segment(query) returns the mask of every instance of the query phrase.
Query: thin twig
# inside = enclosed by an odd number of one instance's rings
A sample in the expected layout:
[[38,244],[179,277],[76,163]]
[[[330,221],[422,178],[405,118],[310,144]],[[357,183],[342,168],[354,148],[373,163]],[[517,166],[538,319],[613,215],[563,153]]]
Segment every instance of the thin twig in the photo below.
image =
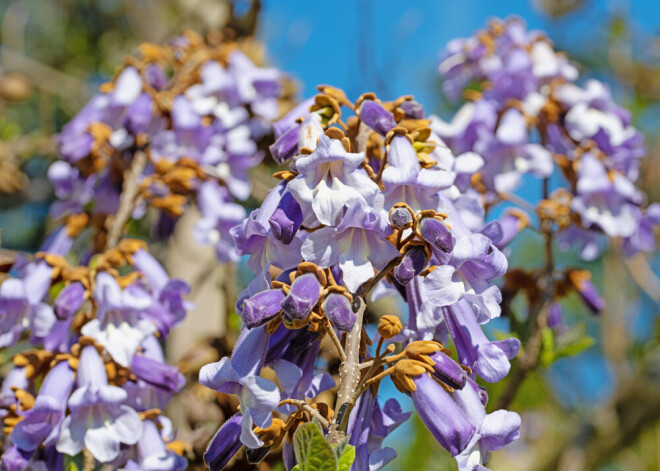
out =
[[93,471],[95,467],[95,461],[94,457],[91,453],[87,448],[83,448],[83,467],[82,471]]
[[660,279],[658,278],[650,267],[648,261],[643,254],[639,253],[634,256],[629,258],[624,258],[624,262],[631,276],[637,285],[654,301],[660,304]]
[[335,331],[328,321],[328,325],[326,325],[326,331],[330,337],[332,341],[335,346],[341,360],[343,363],[346,359],[346,355],[344,350],[338,337],[337,336]]
[[322,416],[319,411],[315,409],[304,401],[303,400],[289,399],[285,399],[280,402],[280,405],[288,404],[293,405],[302,409],[309,413],[319,421],[322,426],[327,430],[330,426],[329,421]]
[[[335,409],[340,412],[345,403],[349,409],[351,406],[350,401],[354,392],[358,385],[360,377],[359,360],[359,355],[361,339],[363,317],[366,307],[366,303],[362,297],[357,297],[356,321],[350,332],[348,332],[345,345],[346,359],[342,363],[339,369],[339,387]],[[328,435],[328,440],[334,444],[341,442],[345,436],[344,431],[338,429],[340,424],[335,421],[331,426]],[[349,414],[350,410],[344,410],[344,415]]]
[[[63,97],[65,107],[71,110],[76,109],[88,99],[90,95],[89,88],[82,79],[64,73],[60,70],[51,67],[32,58],[26,56],[21,52],[10,49],[5,46],[0,46],[0,58],[2,61],[5,69],[23,74],[30,79],[31,84],[53,95]],[[48,77],[48,80],[43,80],[43,77]]]
[[395,267],[401,262],[402,257],[397,257],[393,259],[375,276],[361,285],[358,289],[355,295],[361,297],[366,297],[376,284],[380,281]]
[[[497,409],[505,409],[513,400],[528,374],[537,367],[542,344],[542,337],[544,329],[548,327],[548,320],[555,290],[554,275],[553,234],[550,220],[542,221],[542,232],[544,236],[545,250],[545,258],[543,296],[537,311],[530,313],[530,322],[532,322],[532,328],[523,353],[519,354],[515,367],[504,391],[500,396],[497,402]],[[549,178],[543,180],[543,199],[549,198]]]
[[125,225],[134,210],[139,191],[139,177],[143,172],[147,162],[147,157],[145,151],[137,151],[134,156],[133,160],[130,167],[124,174],[123,190],[120,199],[119,209],[114,216],[109,216],[106,222],[107,233],[106,248],[114,247],[117,243],[123,231]]
[[517,205],[533,214],[536,212],[536,207],[531,204],[522,198],[512,193],[499,193],[501,199],[508,201]]
[[536,368],[542,344],[542,335],[543,331],[547,326],[552,300],[548,299],[541,307],[536,318],[535,326],[524,350],[517,359],[515,367],[504,391],[498,399],[496,409],[506,409],[515,397],[520,387],[526,378],[528,373]]

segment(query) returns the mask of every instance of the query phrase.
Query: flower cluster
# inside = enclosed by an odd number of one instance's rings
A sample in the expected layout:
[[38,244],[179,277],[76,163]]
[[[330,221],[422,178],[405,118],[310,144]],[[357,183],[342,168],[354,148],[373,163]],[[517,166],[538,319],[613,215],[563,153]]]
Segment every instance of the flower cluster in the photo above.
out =
[[[198,243],[215,246],[220,262],[235,261],[236,257],[228,230],[246,217],[243,208],[235,201],[248,199],[251,190],[247,172],[262,160],[263,155],[258,146],[271,129],[271,122],[280,116],[285,84],[284,76],[276,69],[259,67],[242,51],[239,43],[211,38],[208,43],[191,31],[164,45],[142,44],[136,55],[128,58],[114,80],[102,85],[99,92],[64,128],[58,140],[62,160],[55,162],[49,170],[49,176],[59,200],[52,207],[51,216],[64,219],[70,234],[74,234],[87,224],[93,224],[98,230],[97,248],[104,247],[105,216],[118,210],[126,169],[136,165],[140,204],[133,208],[133,216],[140,217],[147,205],[162,210],[158,226],[159,234],[168,234],[177,218],[191,201],[196,201],[202,215],[193,232]],[[137,165],[138,155],[144,160]]]
[[[389,375],[400,392],[410,395],[420,415],[439,443],[455,456],[462,470],[482,469],[488,453],[517,438],[520,420],[517,414],[502,410],[487,415],[484,409],[487,397],[475,381],[478,376],[493,383],[505,377],[521,344],[516,338],[492,343],[479,326],[500,315],[501,293],[494,280],[506,273],[507,261],[500,249],[505,231],[497,221],[485,233],[470,229],[484,217],[479,200],[465,193],[476,163],[470,154],[456,158],[433,131],[421,105],[408,96],[382,103],[374,94],[363,94],[354,105],[341,90],[321,85],[319,94],[298,106],[274,126],[276,141],[270,149],[276,162],[289,162],[289,169],[275,174],[281,181],[258,209],[231,231],[240,254],[249,256],[248,264],[257,276],[238,299],[237,308],[244,328],[233,356],[203,367],[199,382],[219,392],[238,394],[241,413],[222,426],[204,457],[211,469],[221,469],[243,444],[249,448],[248,459],[261,459],[271,447],[283,443],[287,470],[296,465],[289,439],[300,422],[316,418],[328,431],[329,440],[350,434],[349,442],[356,447],[355,470],[378,469],[395,457],[395,450],[380,447],[384,437],[408,417],[394,398],[381,405],[376,396],[379,381]],[[382,316],[376,338],[370,339],[362,327],[366,303],[388,295],[400,295],[409,308],[405,329],[397,316]],[[321,339],[327,336],[334,343],[342,364],[336,409],[315,397],[334,383],[317,360]],[[279,386],[258,375],[265,366],[273,367]],[[450,337],[456,348],[456,359],[440,344]],[[379,343],[374,353],[365,347],[374,339]],[[403,349],[394,355],[396,341]]]
[[452,98],[465,97],[467,101],[449,123],[436,118],[431,127],[459,157],[468,154],[481,159],[481,166],[474,172],[472,183],[489,205],[508,198],[509,193],[518,187],[525,174],[547,179],[558,169],[564,178],[560,189],[551,195],[544,195],[543,207],[539,209],[539,217],[555,224],[563,247],[577,246],[583,259],[592,260],[600,254],[606,237],[620,239],[625,254],[631,255],[639,251],[651,251],[654,245],[653,226],[660,223],[660,205],[645,207],[645,195],[634,185],[639,173],[640,158],[645,154],[641,133],[631,125],[631,113],[616,104],[606,86],[593,78],[578,86],[578,71],[565,54],[555,51],[549,39],[540,32],[528,32],[522,20],[514,18],[505,21],[493,20],[486,29],[469,38],[451,41],[441,59],[439,70],[444,79],[444,91]]
[[4,431],[11,445],[2,456],[3,469],[24,469],[28,466],[43,466],[47,469],[63,469],[64,455],[74,456],[85,450],[99,462],[127,469],[177,470],[186,468],[186,460],[172,450],[182,451],[182,446],[175,442],[171,422],[160,414],[173,395],[181,389],[185,381],[178,369],[167,364],[159,341],[184,317],[189,306],[183,298],[189,287],[180,280],[170,279],[157,261],[147,252],[145,242],[123,238],[117,246],[93,257],[86,265],[72,266],[64,257],[53,252],[39,252],[32,261],[17,261],[8,277],[0,285],[0,347],[9,347],[19,342],[20,352],[13,357],[13,368],[3,382],[0,394]]

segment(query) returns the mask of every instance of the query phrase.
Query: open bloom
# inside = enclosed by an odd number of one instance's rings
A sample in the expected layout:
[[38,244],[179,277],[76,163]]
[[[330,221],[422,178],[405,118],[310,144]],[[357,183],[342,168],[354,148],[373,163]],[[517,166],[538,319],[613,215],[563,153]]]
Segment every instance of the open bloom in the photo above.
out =
[[364,158],[364,154],[347,152],[340,141],[324,135],[320,137],[318,145],[312,154],[300,156],[295,161],[296,168],[300,173],[300,177],[290,182],[287,187],[299,202],[303,210],[304,221],[306,225],[313,226],[315,220],[326,225],[334,225],[345,207],[371,204],[378,191],[378,187],[366,174],[360,166]]
[[143,318],[142,313],[152,305],[152,299],[147,292],[134,285],[130,285],[123,291],[110,273],[102,272],[97,275],[94,291],[94,297],[98,305],[98,318],[91,321],[83,326],[82,333],[93,338],[105,347],[116,362],[123,366],[128,366],[137,348],[147,336],[155,332],[156,328],[153,323]]
[[277,406],[280,400],[280,393],[275,384],[268,380],[259,376],[263,364],[268,342],[268,335],[263,327],[248,330],[244,330],[236,346],[231,358],[225,357],[218,362],[204,366],[200,371],[199,381],[204,385],[219,392],[238,395],[241,406],[242,422],[241,442],[250,448],[260,448],[263,444],[253,431],[253,425],[264,429],[271,425],[272,419],[272,412]]
[[461,390],[453,392],[453,399],[465,416],[475,427],[476,431],[469,443],[455,458],[458,464],[459,471],[472,471],[486,469],[481,465],[487,461],[489,452],[497,450],[507,445],[518,438],[521,421],[520,417],[517,413],[504,410],[498,410],[487,415],[479,393],[479,386],[470,379],[469,384]]
[[497,382],[504,378],[510,370],[509,360],[516,356],[520,348],[520,341],[514,337],[500,341],[489,341],[476,321],[474,311],[466,300],[461,300],[452,305],[442,308],[446,326],[455,345],[459,361],[473,369],[477,375],[489,382]]
[[82,349],[77,376],[78,387],[69,398],[68,405],[71,412],[63,421],[59,438],[56,447],[59,452],[74,456],[87,448],[96,459],[102,462],[113,461],[119,454],[120,444],[134,445],[142,434],[142,422],[136,411],[123,403],[127,400],[127,392],[120,387],[107,385],[107,378],[104,365],[94,346],[87,346]]
[[491,318],[499,316],[501,296],[499,289],[491,280],[502,276],[506,271],[508,264],[505,256],[494,246],[489,238],[481,234],[471,234],[459,238],[454,246],[448,264],[438,266],[424,281],[426,297],[431,303],[438,306],[450,306],[462,298],[471,302],[477,309],[478,320],[482,323],[486,322]]
[[329,267],[337,263],[343,272],[343,281],[351,292],[356,291],[361,284],[374,276],[374,270],[382,270],[387,263],[398,255],[396,248],[385,238],[391,231],[384,214],[377,211],[366,212],[361,206],[353,206],[347,209],[337,227],[325,227],[310,234],[302,245],[302,254],[305,260],[315,263],[321,267]]

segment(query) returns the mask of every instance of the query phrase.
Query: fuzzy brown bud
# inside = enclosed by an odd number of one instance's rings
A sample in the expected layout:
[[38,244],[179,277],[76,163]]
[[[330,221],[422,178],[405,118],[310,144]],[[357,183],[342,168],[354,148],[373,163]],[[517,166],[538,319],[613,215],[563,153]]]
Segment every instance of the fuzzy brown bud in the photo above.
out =
[[380,335],[385,339],[389,339],[397,335],[401,332],[402,328],[402,324],[400,320],[397,316],[390,315],[386,315],[381,317],[379,321],[377,330]]

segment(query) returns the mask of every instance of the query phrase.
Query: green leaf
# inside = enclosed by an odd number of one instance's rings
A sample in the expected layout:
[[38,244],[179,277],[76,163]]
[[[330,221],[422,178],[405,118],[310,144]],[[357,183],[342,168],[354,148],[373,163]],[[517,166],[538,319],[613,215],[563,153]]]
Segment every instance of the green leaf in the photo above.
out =
[[577,355],[578,354],[592,346],[597,342],[593,337],[586,336],[581,338],[580,338],[571,343],[564,346],[556,352],[557,358]]
[[542,348],[540,356],[540,363],[545,367],[549,366],[556,360],[555,349],[554,334],[552,328],[547,327],[542,330]]
[[294,468],[293,467],[291,471],[300,471],[300,467],[297,463],[296,466]]
[[346,447],[348,446],[349,436],[345,436],[345,437],[341,442],[336,445],[333,446],[333,451],[338,462],[340,458],[343,454]]
[[559,336],[555,350],[555,354],[557,358],[572,356],[579,354],[596,343],[595,339],[587,334],[586,324],[582,323],[574,326],[560,336]]
[[298,427],[293,438],[295,455],[300,467],[300,471],[337,471],[337,460],[334,452],[332,448],[325,438],[319,425],[313,422],[309,422]]
[[[342,450],[337,458],[337,471],[348,471],[352,465],[355,459],[355,447],[351,445],[346,444],[342,446]],[[341,444],[334,448],[336,455]]]
[[66,471],[78,471],[79,469],[77,465],[74,461],[70,461],[67,466],[66,469]]

